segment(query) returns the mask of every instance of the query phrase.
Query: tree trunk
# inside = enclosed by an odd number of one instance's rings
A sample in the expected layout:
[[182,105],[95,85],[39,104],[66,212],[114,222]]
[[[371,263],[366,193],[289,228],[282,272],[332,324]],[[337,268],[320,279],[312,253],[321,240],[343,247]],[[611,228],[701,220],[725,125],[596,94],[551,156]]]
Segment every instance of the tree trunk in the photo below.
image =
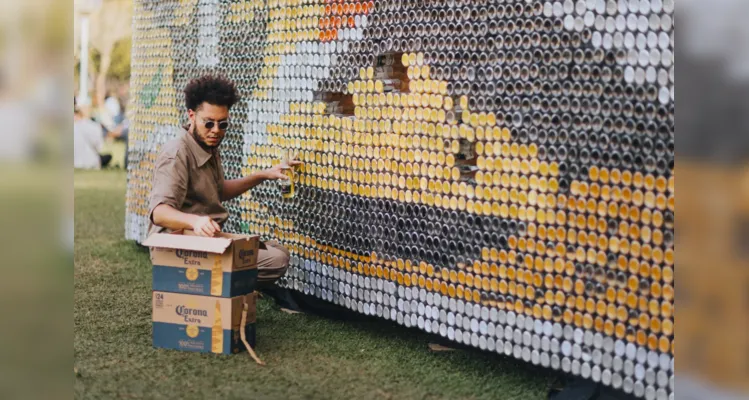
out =
[[98,106],[103,106],[106,94],[106,76],[111,63],[111,59],[112,47],[102,50],[101,54],[99,70],[96,77],[96,92],[95,94]]

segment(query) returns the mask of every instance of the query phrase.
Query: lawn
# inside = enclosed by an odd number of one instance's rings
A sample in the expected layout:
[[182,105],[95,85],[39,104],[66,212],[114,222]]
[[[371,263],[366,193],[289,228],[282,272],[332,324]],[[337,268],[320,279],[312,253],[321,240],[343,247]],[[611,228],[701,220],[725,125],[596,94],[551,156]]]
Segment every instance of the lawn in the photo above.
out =
[[124,207],[126,176],[123,171],[75,172],[75,265],[74,340],[75,398],[134,398],[339,399],[545,399],[549,386],[558,378],[555,373],[505,357],[470,349],[434,353],[427,347],[434,337],[415,329],[408,329],[383,320],[361,319],[343,322],[307,314],[285,314],[269,299],[260,300],[258,307],[258,354],[268,365],[256,366],[245,354],[223,356],[154,349],[151,345],[151,274],[148,254],[133,243],[124,240]]

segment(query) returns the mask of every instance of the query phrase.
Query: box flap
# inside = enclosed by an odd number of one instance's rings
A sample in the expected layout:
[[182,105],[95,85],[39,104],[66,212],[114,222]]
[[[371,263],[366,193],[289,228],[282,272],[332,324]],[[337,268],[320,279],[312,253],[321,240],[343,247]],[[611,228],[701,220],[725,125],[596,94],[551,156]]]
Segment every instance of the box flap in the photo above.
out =
[[236,234],[225,232],[220,232],[218,235],[222,237],[230,238],[236,240],[247,239],[251,239],[257,237],[259,238],[259,235]]
[[156,233],[148,237],[143,243],[144,246],[151,247],[178,249],[183,249],[208,252],[219,254],[223,254],[232,243],[232,240],[228,238],[215,238],[195,236],[179,234],[174,234]]

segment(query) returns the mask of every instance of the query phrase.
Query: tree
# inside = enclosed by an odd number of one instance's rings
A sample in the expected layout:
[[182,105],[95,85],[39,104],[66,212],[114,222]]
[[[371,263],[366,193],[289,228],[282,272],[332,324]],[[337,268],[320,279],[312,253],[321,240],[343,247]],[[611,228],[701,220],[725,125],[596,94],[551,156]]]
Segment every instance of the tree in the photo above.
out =
[[100,56],[99,63],[96,75],[95,92],[95,97],[99,105],[103,103],[106,93],[106,79],[112,60],[112,55],[116,45],[119,41],[128,37],[131,35],[131,29],[133,13],[132,0],[105,0],[97,10],[92,13],[90,20],[90,39],[91,47],[95,48]]
[[132,37],[129,36],[118,41],[114,47],[112,52],[110,68],[107,72],[107,78],[114,79],[121,82],[129,79],[130,75],[131,59]]

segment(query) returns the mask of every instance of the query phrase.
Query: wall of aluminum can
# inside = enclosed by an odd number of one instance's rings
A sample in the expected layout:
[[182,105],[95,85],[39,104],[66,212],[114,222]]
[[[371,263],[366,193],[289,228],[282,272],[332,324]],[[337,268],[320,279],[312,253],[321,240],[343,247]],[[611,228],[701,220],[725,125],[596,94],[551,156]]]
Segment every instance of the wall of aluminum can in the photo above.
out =
[[181,91],[189,80],[207,72],[222,73],[237,82],[243,100],[231,110],[231,125],[221,149],[227,180],[266,168],[292,151],[306,164],[294,176],[294,196],[287,198],[268,182],[226,205],[232,214],[225,229],[279,240],[292,251],[292,265],[280,284],[358,311],[446,337],[450,340],[584,377],[649,400],[674,397],[674,0],[457,0],[355,1],[303,0],[239,1],[211,0],[135,1],[130,144],[126,228],[126,238],[142,241],[148,229],[147,208],[153,165],[161,145],[178,134],[186,119]]

